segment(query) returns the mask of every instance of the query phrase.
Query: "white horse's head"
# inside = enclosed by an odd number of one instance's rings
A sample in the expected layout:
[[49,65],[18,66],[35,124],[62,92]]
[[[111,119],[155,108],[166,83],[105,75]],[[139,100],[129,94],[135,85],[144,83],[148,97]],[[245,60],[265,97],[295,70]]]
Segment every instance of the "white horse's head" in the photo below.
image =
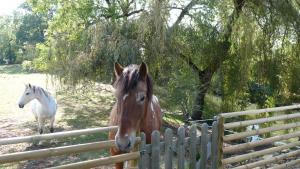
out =
[[32,84],[28,84],[26,85],[25,86],[25,92],[24,90],[23,94],[19,100],[19,103],[18,104],[20,108],[23,108],[25,104],[26,105],[29,102],[35,98],[35,86],[30,85]]

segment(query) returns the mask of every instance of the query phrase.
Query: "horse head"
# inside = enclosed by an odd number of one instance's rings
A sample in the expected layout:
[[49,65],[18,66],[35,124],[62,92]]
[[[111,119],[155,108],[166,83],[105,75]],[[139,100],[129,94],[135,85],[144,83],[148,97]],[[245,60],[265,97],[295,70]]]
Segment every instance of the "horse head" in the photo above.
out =
[[152,98],[153,92],[152,87],[153,87],[151,79],[148,73],[147,67],[145,63],[143,63],[140,65],[130,65],[124,68],[120,64],[116,63],[115,66],[115,70],[116,80],[114,84],[115,91],[115,95],[117,99],[117,114],[119,117],[119,127],[115,137],[116,144],[118,149],[123,152],[128,152],[134,147],[136,137],[136,133],[140,131],[140,127],[146,112],[147,112],[148,105]]
[[23,108],[26,104],[35,98],[35,86],[33,86],[30,84],[26,84],[25,87],[25,89],[21,97],[20,98],[18,103],[19,107],[19,108]]

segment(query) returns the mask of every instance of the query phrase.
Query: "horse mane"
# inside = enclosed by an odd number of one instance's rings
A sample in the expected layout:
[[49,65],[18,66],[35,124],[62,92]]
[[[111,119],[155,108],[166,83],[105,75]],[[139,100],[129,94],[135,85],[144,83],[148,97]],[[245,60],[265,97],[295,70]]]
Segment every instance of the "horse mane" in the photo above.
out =
[[38,91],[45,95],[48,99],[49,98],[51,94],[47,91],[45,90],[41,87],[33,85],[32,88],[34,92]]
[[48,98],[49,98],[50,93],[46,91],[41,87],[40,88],[40,89],[44,95]]
[[[137,65],[129,65],[129,66],[125,68],[122,74],[117,79],[114,84],[114,87],[120,89],[116,92],[119,92],[119,94],[123,95],[136,88],[139,81],[142,81],[143,79],[144,78],[139,75],[139,66]],[[153,83],[151,78],[149,74],[147,74],[146,79],[147,89],[147,93],[146,93],[149,103],[152,99],[153,91]]]

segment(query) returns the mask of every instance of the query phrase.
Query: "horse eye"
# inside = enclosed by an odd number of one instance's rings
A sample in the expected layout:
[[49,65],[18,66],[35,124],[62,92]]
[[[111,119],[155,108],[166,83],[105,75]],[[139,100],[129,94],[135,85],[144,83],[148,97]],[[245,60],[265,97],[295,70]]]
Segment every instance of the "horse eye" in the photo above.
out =
[[31,93],[26,93],[26,95],[29,95]]
[[136,101],[142,103],[145,99],[145,94],[141,92],[139,93],[138,93],[136,97]]
[[144,101],[145,97],[146,96],[142,96],[140,99],[140,101]]

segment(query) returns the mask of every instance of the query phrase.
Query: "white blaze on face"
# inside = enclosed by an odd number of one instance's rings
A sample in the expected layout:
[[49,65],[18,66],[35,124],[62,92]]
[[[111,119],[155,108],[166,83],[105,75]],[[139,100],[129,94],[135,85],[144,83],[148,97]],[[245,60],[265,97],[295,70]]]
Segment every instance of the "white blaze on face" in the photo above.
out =
[[123,97],[123,101],[125,101],[128,96],[128,94],[125,94]]
[[155,112],[153,104],[158,104],[158,100],[156,96],[154,94],[152,97],[151,105],[150,106],[153,113],[153,120],[155,117]]

